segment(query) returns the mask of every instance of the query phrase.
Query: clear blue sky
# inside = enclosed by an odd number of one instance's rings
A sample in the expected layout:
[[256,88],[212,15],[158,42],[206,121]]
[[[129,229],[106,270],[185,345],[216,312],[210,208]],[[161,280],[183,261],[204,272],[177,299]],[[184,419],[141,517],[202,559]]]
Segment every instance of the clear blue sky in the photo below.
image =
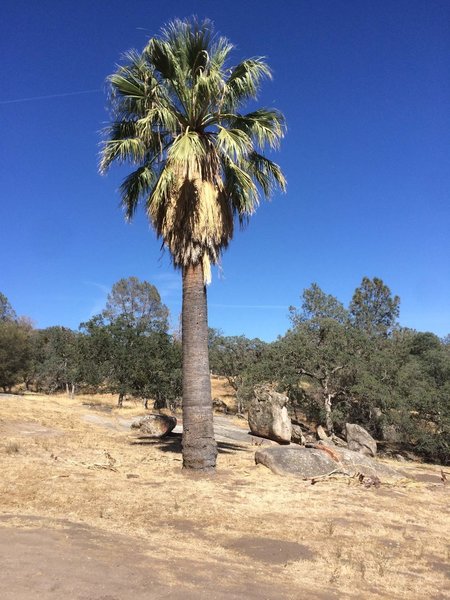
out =
[[300,304],[300,292],[314,282],[347,304],[364,275],[381,277],[401,299],[401,324],[443,335],[450,332],[450,79],[450,3],[446,0],[300,0],[295,2],[190,0],[51,0],[3,0],[0,30],[2,85],[0,89],[1,247],[0,288],[19,314],[31,316],[38,328],[58,324],[74,328],[103,308],[107,292],[119,278],[133,275],[157,285],[176,325],[181,305],[180,273],[175,273],[141,212],[131,226],[124,223],[116,190],[123,174],[113,170],[106,178],[97,174],[99,131],[107,121],[104,81],[126,49],[142,47],[169,19],[194,15],[211,17],[218,31],[236,44],[235,62],[250,56],[265,55],[274,71],[274,81],[265,83],[259,104],[275,106],[285,112],[289,131],[276,158],[288,178],[288,192],[261,206],[247,230],[237,233],[208,291],[210,324],[229,334],[241,334],[270,340],[286,331],[288,306]]

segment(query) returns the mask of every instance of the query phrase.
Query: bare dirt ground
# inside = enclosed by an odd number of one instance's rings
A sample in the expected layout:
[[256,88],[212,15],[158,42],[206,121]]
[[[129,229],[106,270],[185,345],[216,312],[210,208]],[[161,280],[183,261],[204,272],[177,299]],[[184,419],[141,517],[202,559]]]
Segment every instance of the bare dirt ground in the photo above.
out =
[[0,599],[5,600],[68,600],[229,599],[397,599],[450,598],[450,549],[449,488],[440,481],[440,467],[415,463],[390,463],[415,479],[382,483],[381,487],[367,489],[352,479],[331,479],[314,484],[289,477],[283,478],[254,463],[255,440],[247,434],[246,422],[232,417],[217,416],[216,430],[219,443],[218,473],[211,478],[194,477],[181,471],[180,436],[176,434],[157,442],[142,437],[128,429],[132,418],[145,413],[140,406],[131,404],[117,411],[113,398],[70,398],[29,395],[21,397],[0,396]]

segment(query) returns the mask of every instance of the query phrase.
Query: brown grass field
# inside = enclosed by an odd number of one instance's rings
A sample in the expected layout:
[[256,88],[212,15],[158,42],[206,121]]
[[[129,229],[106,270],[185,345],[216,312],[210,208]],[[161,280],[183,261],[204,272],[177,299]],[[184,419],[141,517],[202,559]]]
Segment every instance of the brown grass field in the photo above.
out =
[[[376,598],[399,599],[450,598],[450,549],[449,486],[440,481],[440,467],[409,462],[391,464],[413,478],[368,489],[349,478],[325,480],[313,485],[308,481],[278,476],[254,462],[255,445],[243,442],[220,442],[217,474],[208,478],[182,473],[179,441],[175,436],[162,441],[143,440],[125,426],[126,420],[145,413],[139,404],[127,403],[122,410],[114,408],[115,398],[104,396],[100,398],[28,395],[20,397],[0,397],[0,597],[4,600],[50,599],[111,600],[150,598],[237,598],[279,599]],[[222,383],[216,381],[213,396],[233,396]],[[109,413],[83,403],[111,405]],[[246,428],[245,421],[229,417],[236,427]]]

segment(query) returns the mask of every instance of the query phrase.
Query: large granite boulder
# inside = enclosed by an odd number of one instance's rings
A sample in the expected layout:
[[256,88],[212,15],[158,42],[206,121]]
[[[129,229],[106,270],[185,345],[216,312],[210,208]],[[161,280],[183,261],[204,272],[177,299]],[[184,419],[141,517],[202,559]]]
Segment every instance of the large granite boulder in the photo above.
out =
[[311,448],[305,448],[298,445],[292,445],[288,446],[274,446],[258,450],[255,455],[255,462],[258,464],[263,464],[277,474],[282,475],[294,475],[303,478],[310,478],[322,475],[328,474],[336,468],[336,463],[326,452]]
[[291,440],[292,429],[291,422],[286,406],[288,402],[288,397],[274,391],[268,386],[260,386],[254,389],[254,397],[251,402],[248,411],[248,422],[252,434],[281,443],[289,444]]
[[349,450],[355,451],[368,456],[375,456],[377,452],[377,444],[373,437],[362,427],[356,424],[346,423],[346,437]]
[[370,477],[387,478],[403,478],[404,475],[376,460],[348,449],[327,446],[312,448],[293,445],[288,447],[276,446],[257,450],[255,457],[255,462],[266,466],[271,469],[274,473],[282,475],[293,475],[305,479],[317,477],[330,474],[336,471],[352,476],[359,474]]
[[139,429],[141,433],[151,437],[159,438],[163,437],[172,431],[177,426],[177,420],[175,417],[161,414],[150,414],[132,423],[130,428]]

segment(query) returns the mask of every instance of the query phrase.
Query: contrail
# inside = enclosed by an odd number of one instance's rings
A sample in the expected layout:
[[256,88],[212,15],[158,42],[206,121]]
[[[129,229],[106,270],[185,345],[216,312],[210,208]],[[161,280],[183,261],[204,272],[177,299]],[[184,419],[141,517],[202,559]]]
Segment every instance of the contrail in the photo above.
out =
[[71,92],[56,94],[40,96],[28,97],[9,100],[0,100],[0,105],[25,102],[39,100],[58,98],[93,93],[102,91],[99,89],[90,89],[92,90],[87,90]]

